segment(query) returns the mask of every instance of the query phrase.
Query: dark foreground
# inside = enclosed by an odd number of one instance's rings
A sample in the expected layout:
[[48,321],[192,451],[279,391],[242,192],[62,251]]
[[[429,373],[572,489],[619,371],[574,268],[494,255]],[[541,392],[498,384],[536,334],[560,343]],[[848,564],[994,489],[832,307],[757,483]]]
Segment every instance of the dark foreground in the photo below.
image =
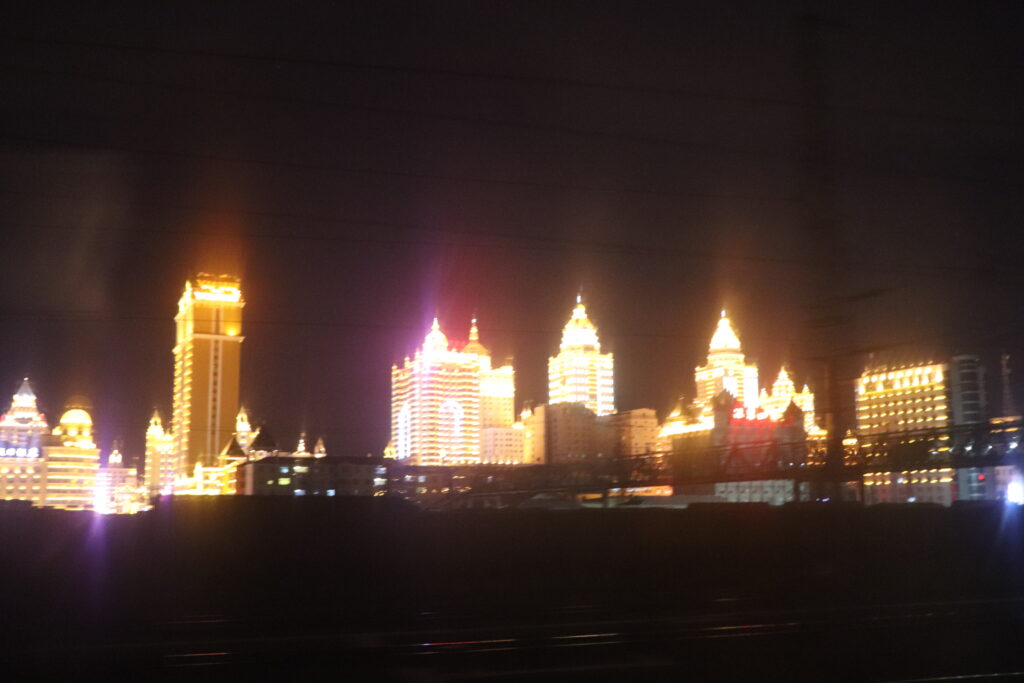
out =
[[0,667],[6,679],[209,680],[616,680],[949,680],[950,676],[987,676],[979,680],[1008,680],[1024,671],[1024,520],[1021,509],[993,505],[956,507],[718,506],[675,511],[644,510],[420,512],[396,501],[224,498],[175,501],[148,514],[121,518],[36,510],[0,513]]

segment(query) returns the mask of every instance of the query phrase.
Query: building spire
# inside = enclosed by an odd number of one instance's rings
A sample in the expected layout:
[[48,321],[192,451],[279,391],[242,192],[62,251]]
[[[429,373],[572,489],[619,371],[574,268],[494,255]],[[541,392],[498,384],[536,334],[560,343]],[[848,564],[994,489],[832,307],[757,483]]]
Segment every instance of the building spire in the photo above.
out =
[[709,352],[713,353],[718,351],[733,352],[741,352],[741,343],[726,313],[725,309],[722,309],[720,318],[719,318],[716,329],[711,339],[709,347]]

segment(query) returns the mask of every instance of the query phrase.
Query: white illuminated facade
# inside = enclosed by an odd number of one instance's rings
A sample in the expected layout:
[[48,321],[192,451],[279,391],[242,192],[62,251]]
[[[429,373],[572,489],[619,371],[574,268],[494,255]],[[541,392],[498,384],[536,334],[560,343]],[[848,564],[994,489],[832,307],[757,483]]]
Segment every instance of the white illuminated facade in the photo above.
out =
[[392,366],[392,417],[391,442],[386,454],[415,465],[453,465],[480,464],[485,445],[489,450],[488,457],[507,458],[509,444],[514,444],[515,436],[503,431],[489,431],[485,441],[483,430],[512,430],[514,422],[514,372],[511,365],[493,367],[489,351],[481,344],[475,318],[471,326],[468,343],[460,350],[452,348],[435,318],[421,348],[399,366]]
[[880,365],[869,368],[858,379],[856,385],[856,406],[858,436],[869,443],[873,435],[918,430],[944,429],[950,424],[950,412],[947,393],[948,364],[944,363],[923,363],[919,364]]
[[589,319],[581,297],[577,295],[577,300],[568,323],[564,327],[558,354],[550,358],[548,364],[549,390],[549,404],[580,403],[599,416],[614,413],[614,368],[613,353],[602,353],[596,327]]
[[28,378],[25,378],[17,392],[13,395],[11,405],[7,412],[0,416],[0,445],[7,447],[39,447],[43,438],[48,434],[49,430],[45,416],[38,410],[36,396],[31,387]]

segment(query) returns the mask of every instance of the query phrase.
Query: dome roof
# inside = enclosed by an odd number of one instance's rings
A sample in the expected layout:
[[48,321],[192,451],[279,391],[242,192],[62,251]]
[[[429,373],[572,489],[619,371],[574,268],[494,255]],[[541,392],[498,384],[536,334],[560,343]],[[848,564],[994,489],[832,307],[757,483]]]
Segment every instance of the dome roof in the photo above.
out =
[[92,419],[88,412],[80,408],[73,408],[68,410],[61,416],[60,421],[61,424],[81,425],[92,425]]

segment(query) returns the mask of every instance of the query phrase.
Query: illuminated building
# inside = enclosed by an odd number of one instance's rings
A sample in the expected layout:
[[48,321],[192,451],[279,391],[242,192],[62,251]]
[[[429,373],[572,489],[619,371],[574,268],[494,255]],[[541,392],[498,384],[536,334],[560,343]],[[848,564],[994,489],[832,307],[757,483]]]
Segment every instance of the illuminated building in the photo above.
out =
[[[747,364],[740,340],[723,309],[710,342],[706,364],[695,369],[696,398],[690,406],[682,402],[671,412],[662,428],[661,437],[666,440],[679,435],[707,431],[713,427],[713,399],[724,390],[733,396],[743,408],[756,411],[758,404],[758,370],[755,364]],[[780,391],[779,401],[784,397]],[[813,395],[810,401],[813,408]]]
[[861,439],[870,443],[872,436],[909,431],[943,429],[949,425],[949,410],[947,396],[947,363],[922,363],[920,364],[880,365],[868,368],[856,382],[856,409],[858,434]]
[[576,304],[569,320],[564,327],[558,354],[550,358],[548,364],[549,390],[549,404],[580,403],[596,415],[601,416],[614,412],[613,353],[602,353],[596,327],[589,319],[581,297],[577,296]]
[[803,413],[805,424],[805,430],[810,434],[819,430],[815,420],[814,405],[814,395],[805,384],[801,391],[797,391],[794,383],[785,367],[782,367],[770,391],[762,388],[759,400],[759,407],[765,411],[773,420],[780,420],[792,401]]
[[38,411],[35,395],[26,377],[14,395],[9,409],[0,419],[0,500],[24,500],[39,505],[42,501],[45,471],[41,448],[49,431],[44,415]]
[[863,477],[864,493],[864,503],[869,505],[879,503],[935,503],[946,506],[950,506],[956,497],[954,469],[944,467],[893,472],[866,472]]
[[712,415],[712,400],[723,390],[729,392],[744,408],[753,409],[758,408],[758,372],[756,364],[746,364],[739,337],[735,332],[723,309],[710,343],[706,365],[696,368],[695,374],[697,394],[696,402],[704,415]]
[[255,435],[251,426],[246,409],[240,406],[236,419],[234,437],[242,451],[247,451],[251,442]]
[[144,477],[144,484],[148,497],[171,494],[178,474],[178,461],[177,444],[173,434],[163,428],[161,419],[158,412],[154,411],[146,431]]
[[43,438],[48,434],[49,429],[44,415],[38,411],[36,395],[31,388],[28,378],[25,378],[17,392],[13,395],[11,405],[7,412],[0,416],[0,444],[6,447],[39,447]]
[[[392,424],[389,454],[412,465],[441,465],[480,464],[483,441],[482,429],[512,429],[514,420],[514,373],[511,365],[492,368],[489,351],[480,343],[475,318],[471,326],[469,341],[461,350],[451,348],[435,317],[422,346],[411,358],[406,357],[402,366],[392,366]],[[496,432],[492,432],[488,442],[494,444],[501,440]]]
[[115,448],[108,456],[106,464],[101,466],[97,474],[94,507],[95,511],[105,514],[135,514],[144,508],[144,487],[140,487],[136,468],[124,466],[123,457],[119,450]]
[[233,277],[201,274],[186,283],[175,318],[177,329],[174,351],[175,363],[172,431],[176,440],[176,449],[179,459],[179,475],[189,476],[198,462],[206,466],[216,466],[219,452],[232,436],[239,407],[239,379],[243,302],[239,280]]
[[94,503],[100,453],[93,440],[91,416],[82,408],[71,408],[64,413],[42,450],[45,463],[45,484],[41,504],[50,507],[77,510],[91,509]]

